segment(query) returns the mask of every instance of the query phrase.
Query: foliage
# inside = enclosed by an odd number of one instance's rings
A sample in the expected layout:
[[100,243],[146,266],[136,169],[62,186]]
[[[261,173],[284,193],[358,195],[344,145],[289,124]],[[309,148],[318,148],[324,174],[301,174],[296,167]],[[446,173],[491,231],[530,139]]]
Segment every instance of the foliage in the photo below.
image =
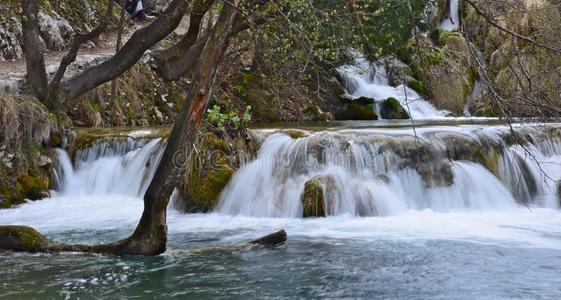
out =
[[395,55],[396,51],[404,47],[412,36],[413,29],[417,28],[422,31],[429,27],[426,16],[428,10],[437,5],[437,0],[357,0],[353,1],[331,0],[299,0],[290,2],[287,6],[289,13],[263,29],[263,37],[266,45],[270,45],[268,53],[273,59],[278,56],[287,57],[296,60],[307,60],[311,57],[315,63],[326,69],[332,69],[342,64],[350,62],[351,56],[348,49],[354,49],[363,54],[370,60],[374,61],[384,56]]
[[247,126],[251,120],[251,106],[247,106],[245,111],[241,115],[236,112],[221,112],[221,107],[215,104],[212,108],[207,110],[207,116],[208,120],[216,130],[223,131],[228,129],[233,130],[238,130],[243,128]]

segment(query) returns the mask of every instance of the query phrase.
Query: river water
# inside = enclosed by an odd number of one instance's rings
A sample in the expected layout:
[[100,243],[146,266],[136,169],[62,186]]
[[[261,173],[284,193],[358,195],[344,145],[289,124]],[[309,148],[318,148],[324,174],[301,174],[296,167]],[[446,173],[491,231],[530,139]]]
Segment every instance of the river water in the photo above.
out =
[[[528,157],[523,165],[514,155],[523,155],[516,146],[507,146],[494,176],[480,164],[448,157],[455,180],[450,186],[424,186],[413,170],[391,169],[396,165],[385,152],[376,152],[385,158],[385,164],[362,165],[357,156],[365,147],[338,148],[341,140],[359,145],[381,145],[388,140],[408,146],[412,135],[410,128],[360,127],[306,131],[305,136],[295,140],[272,129],[255,130],[265,139],[262,148],[273,147],[256,158],[253,163],[273,154],[278,158],[291,151],[298,153],[302,142],[324,141],[325,153],[341,152],[340,160],[326,158],[314,164],[305,164],[309,169],[290,169],[285,177],[274,177],[275,169],[266,164],[250,173],[251,163],[237,173],[237,177],[258,175],[263,181],[233,179],[222,195],[220,208],[212,214],[182,214],[170,208],[168,212],[169,250],[159,257],[114,257],[72,254],[28,254],[0,253],[0,298],[115,298],[126,297],[149,298],[344,298],[465,299],[530,298],[557,299],[561,297],[561,213],[553,185],[561,176],[559,144],[553,133],[549,139],[539,135],[552,126],[520,129],[535,140],[531,152],[538,157],[540,164],[534,164]],[[143,210],[141,198],[161,152],[161,141],[131,138],[111,145],[100,143],[75,155],[76,161],[72,164],[65,152],[60,151],[60,166],[57,172],[60,188],[51,198],[0,211],[0,223],[30,225],[56,241],[76,243],[101,243],[124,238],[132,232]],[[345,178],[336,189],[346,191],[343,197],[325,199],[346,204],[332,210],[327,218],[304,219],[298,216],[298,194],[305,180],[319,175]],[[417,143],[435,145],[447,140],[444,136],[461,134],[468,137],[490,137],[499,144],[504,142],[500,137],[507,127],[499,125],[440,125],[417,128]],[[279,229],[288,231],[288,243],[276,249],[208,255],[195,255],[175,250],[242,243]],[[522,167],[538,184],[529,195],[512,186],[508,178],[529,181],[528,177],[520,177]],[[246,183],[269,189],[267,202],[255,191],[231,196]],[[441,144],[429,159],[430,164],[440,160],[440,149],[450,149],[451,145]],[[226,204],[235,198],[245,209],[238,210]],[[378,181],[374,175],[383,171],[390,180]],[[520,168],[500,168],[502,160]],[[282,197],[291,190],[296,201]],[[541,166],[547,177],[541,177],[535,166]],[[525,206],[519,201],[527,196],[531,198]],[[360,211],[356,203],[373,209]],[[356,157],[347,162],[344,157]],[[442,205],[446,200],[454,205]],[[298,160],[297,154],[288,158]]]

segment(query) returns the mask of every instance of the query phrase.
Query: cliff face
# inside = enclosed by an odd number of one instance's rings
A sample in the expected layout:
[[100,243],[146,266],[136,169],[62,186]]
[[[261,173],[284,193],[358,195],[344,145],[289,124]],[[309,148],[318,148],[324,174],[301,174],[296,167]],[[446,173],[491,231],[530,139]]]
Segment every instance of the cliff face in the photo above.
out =
[[[559,1],[551,0],[527,0],[485,1],[472,1],[479,11],[466,2],[460,7],[461,27],[456,33],[438,29],[433,31],[428,37],[420,37],[420,47],[408,50],[418,79],[438,107],[460,114],[464,111],[475,115],[496,116],[506,113],[512,116],[527,117],[551,117],[558,116],[561,108],[561,97],[558,92],[561,85],[561,55],[536,44],[556,49],[561,49],[561,41],[558,36],[561,29],[561,5]],[[527,38],[513,37],[512,32],[522,35]],[[420,50],[420,54],[416,56],[411,53]],[[490,19],[482,18],[481,13]]]
[[[559,116],[558,112],[547,108],[553,107],[561,108],[561,99],[558,91],[561,86],[559,73],[561,69],[561,54],[546,49],[524,39],[516,38],[492,25],[477,14],[473,7],[467,6],[465,14],[465,23],[468,37],[482,50],[488,66],[488,74],[495,86],[500,97],[506,104],[507,112],[517,116],[533,116],[546,117]],[[559,34],[561,27],[561,5],[559,1],[553,0],[512,0],[505,2],[494,2],[481,1],[475,2],[484,8],[486,14],[494,16],[497,24],[507,30],[519,33],[540,44],[555,49],[561,49],[561,40]],[[481,109],[496,109],[496,99],[487,94],[482,97],[480,105]]]

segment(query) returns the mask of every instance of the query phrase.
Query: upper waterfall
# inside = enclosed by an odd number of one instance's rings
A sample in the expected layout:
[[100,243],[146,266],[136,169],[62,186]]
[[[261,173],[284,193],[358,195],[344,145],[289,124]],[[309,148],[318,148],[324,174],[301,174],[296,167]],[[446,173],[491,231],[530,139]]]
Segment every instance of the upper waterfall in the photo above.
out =
[[362,57],[358,57],[355,65],[349,65],[339,68],[342,84],[346,91],[347,95],[351,98],[368,97],[376,100],[375,107],[376,112],[380,115],[379,102],[391,97],[397,99],[413,119],[435,119],[444,117],[450,112],[437,109],[412,89],[403,84],[399,85],[395,87],[390,85],[386,70],[383,66],[373,65]]
[[460,25],[459,8],[459,0],[446,0],[446,5],[445,18],[439,26],[439,28],[451,31],[456,30],[458,29]]

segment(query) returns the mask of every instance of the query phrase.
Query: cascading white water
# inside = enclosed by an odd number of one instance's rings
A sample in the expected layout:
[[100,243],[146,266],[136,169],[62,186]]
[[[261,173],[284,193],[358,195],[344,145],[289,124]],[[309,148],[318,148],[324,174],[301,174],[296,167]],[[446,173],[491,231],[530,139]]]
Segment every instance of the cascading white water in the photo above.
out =
[[444,29],[450,31],[456,30],[458,29],[460,25],[459,12],[459,0],[445,0],[450,3],[449,4],[448,10],[446,13],[446,19],[442,21],[442,22],[439,26],[440,29]]
[[57,153],[59,158],[58,168],[55,173],[58,189],[62,195],[75,195],[94,194],[98,195],[109,194],[117,194],[141,197],[146,190],[162,154],[161,139],[146,140],[130,138],[99,142],[88,149],[76,151],[76,160],[74,168],[66,151],[58,149]]
[[391,86],[388,79],[386,69],[382,66],[374,66],[366,60],[359,56],[355,65],[350,65],[339,68],[339,72],[343,80],[343,84],[349,97],[352,98],[366,97],[374,99],[377,101],[375,105],[376,112],[380,115],[379,103],[391,97],[397,99],[405,110],[408,111],[413,119],[435,119],[444,117],[450,112],[438,110],[416,92],[412,89],[403,84],[396,87]]
[[[307,137],[295,139],[281,133],[271,134],[263,144],[257,158],[237,172],[223,193],[216,211],[223,214],[265,217],[302,217],[303,207],[300,199],[307,181],[315,179],[323,184],[325,210],[328,215],[383,216],[399,214],[412,209],[416,210],[429,209],[441,212],[468,210],[491,210],[514,209],[522,204],[546,207],[558,207],[555,180],[561,179],[561,169],[554,167],[561,163],[561,140],[541,136],[538,131],[529,131],[535,144],[524,146],[510,146],[503,140],[508,131],[506,127],[482,127],[458,126],[460,127],[422,128],[417,131],[420,139],[417,143],[409,131],[401,129],[373,130],[348,130],[312,133]],[[474,142],[474,149],[480,149],[487,143],[494,143],[485,158],[471,157],[476,161],[482,159],[489,160],[487,168],[479,163],[463,160],[460,137]],[[424,161],[410,162],[420,156],[427,156]],[[452,176],[451,182],[445,184],[446,176]],[[452,160],[451,155],[458,156],[461,160]],[[451,167],[447,173],[446,164]]]

